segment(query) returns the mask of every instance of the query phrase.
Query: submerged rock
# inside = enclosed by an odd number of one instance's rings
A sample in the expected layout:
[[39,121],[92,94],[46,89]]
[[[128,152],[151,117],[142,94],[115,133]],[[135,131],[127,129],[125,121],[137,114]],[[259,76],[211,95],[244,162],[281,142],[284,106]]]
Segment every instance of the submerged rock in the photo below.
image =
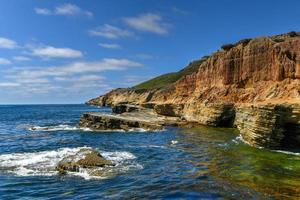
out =
[[80,168],[90,168],[90,169],[99,167],[112,166],[113,164],[112,162],[103,158],[99,152],[92,150],[88,149],[84,149],[80,151],[75,155],[64,158],[63,160],[59,162],[56,168],[60,174],[65,174],[69,171],[70,172],[79,172]]

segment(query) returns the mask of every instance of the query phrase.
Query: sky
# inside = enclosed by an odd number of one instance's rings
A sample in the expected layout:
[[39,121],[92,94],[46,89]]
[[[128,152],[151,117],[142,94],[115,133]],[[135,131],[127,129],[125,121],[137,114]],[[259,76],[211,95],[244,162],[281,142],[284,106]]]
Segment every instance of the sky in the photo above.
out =
[[100,95],[114,88],[129,87],[161,74],[180,70],[190,62],[220,49],[220,45],[237,42],[239,39],[278,34],[300,30],[300,1],[296,0],[262,0],[188,0],[72,0],[0,0],[0,104],[36,104],[83,103],[89,99]]

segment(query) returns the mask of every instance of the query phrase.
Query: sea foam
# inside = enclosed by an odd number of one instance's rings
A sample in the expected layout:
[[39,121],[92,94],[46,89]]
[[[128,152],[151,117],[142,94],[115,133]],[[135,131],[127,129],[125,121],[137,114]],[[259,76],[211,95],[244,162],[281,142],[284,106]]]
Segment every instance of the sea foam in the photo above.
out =
[[26,128],[31,131],[79,131],[77,130],[86,131],[92,131],[91,129],[87,128],[80,127],[63,124],[59,124],[61,125],[44,126],[27,126]]
[[[92,147],[79,147],[75,148],[62,148],[55,150],[35,152],[25,153],[18,153],[4,154],[0,155],[0,171],[17,175],[18,176],[51,176],[59,174],[55,169],[58,163],[65,158],[71,156],[80,156],[76,159],[81,159],[79,152],[84,149],[88,149],[92,150]],[[112,152],[100,151],[101,155],[116,165],[114,166],[100,169],[104,171],[103,176],[94,176],[90,175],[90,169],[85,169],[81,168],[78,172],[73,172],[67,173],[71,175],[83,177],[84,179],[99,178],[101,179],[110,177],[108,175],[121,173],[130,170],[143,169],[142,165],[135,162],[136,157],[132,153],[124,151],[116,151]]]

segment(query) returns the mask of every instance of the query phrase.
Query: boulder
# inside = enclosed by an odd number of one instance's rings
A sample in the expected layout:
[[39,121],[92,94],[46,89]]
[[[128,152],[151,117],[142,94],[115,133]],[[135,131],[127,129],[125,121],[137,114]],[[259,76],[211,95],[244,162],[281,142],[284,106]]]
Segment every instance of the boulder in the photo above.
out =
[[56,168],[60,174],[65,174],[69,171],[70,172],[78,172],[80,168],[92,168],[110,166],[114,164],[102,157],[100,153],[96,151],[88,149],[84,149],[80,151],[75,155],[69,156],[65,158],[59,162]]

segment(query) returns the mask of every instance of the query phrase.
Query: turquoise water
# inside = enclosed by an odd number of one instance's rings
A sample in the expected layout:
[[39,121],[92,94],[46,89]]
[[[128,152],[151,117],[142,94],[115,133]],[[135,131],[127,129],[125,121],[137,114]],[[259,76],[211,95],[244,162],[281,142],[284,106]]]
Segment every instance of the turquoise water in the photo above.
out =
[[[93,132],[87,129],[80,129],[76,127],[82,112],[95,111],[110,112],[109,108],[100,108],[83,105],[27,105],[25,106],[0,106],[0,199],[142,199],[284,199],[295,199],[300,198],[300,155],[276,152],[249,147],[240,141],[238,132],[233,129],[212,128],[201,126],[194,128],[168,128],[160,132]],[[66,156],[73,154],[83,148],[91,148],[100,151],[102,155],[116,164],[101,177],[91,177],[83,171],[67,175],[58,175],[55,169],[56,164]]]

